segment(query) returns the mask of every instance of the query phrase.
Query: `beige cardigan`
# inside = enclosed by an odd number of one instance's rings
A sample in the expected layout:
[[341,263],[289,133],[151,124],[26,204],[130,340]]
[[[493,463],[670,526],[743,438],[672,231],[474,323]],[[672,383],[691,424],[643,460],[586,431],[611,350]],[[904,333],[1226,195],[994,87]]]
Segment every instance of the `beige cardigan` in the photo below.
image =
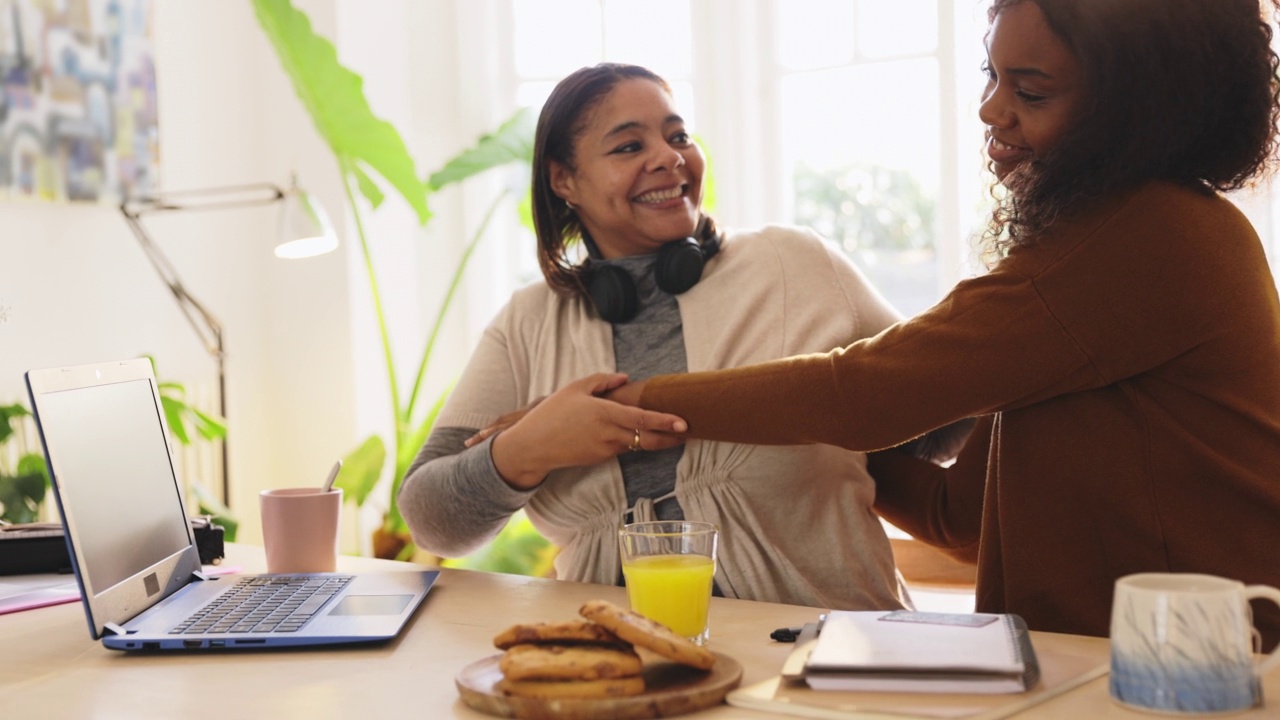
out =
[[[773,447],[695,441],[688,443],[677,468],[675,494],[688,519],[714,522],[722,530],[716,581],[726,596],[828,608],[899,608],[905,596],[896,575],[890,546],[872,507],[875,492],[863,454],[829,446]],[[897,321],[897,316],[840,251],[808,231],[772,225],[759,231],[730,233],[699,284],[678,298],[690,371],[735,367],[807,352],[826,351],[875,334]],[[500,416],[587,374],[615,371],[611,325],[596,318],[581,299],[560,297],[540,282],[519,290],[491,324],[437,422],[437,427],[484,427]],[[560,579],[612,584],[619,578],[618,532],[628,508],[619,464],[614,460],[591,467],[566,468],[550,474],[525,508],[536,528],[561,549],[555,566]],[[638,520],[651,516],[651,501],[635,509]]]

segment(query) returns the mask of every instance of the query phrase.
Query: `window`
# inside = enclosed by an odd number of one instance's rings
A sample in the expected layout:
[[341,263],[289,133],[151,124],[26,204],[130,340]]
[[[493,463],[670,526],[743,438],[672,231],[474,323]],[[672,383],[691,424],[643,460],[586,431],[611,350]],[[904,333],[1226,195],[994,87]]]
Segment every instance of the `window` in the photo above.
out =
[[902,312],[911,315],[934,304],[939,288],[937,200],[942,183],[942,151],[941,59],[938,54],[938,4],[933,0],[902,0],[892,3],[863,0],[803,0],[777,4],[779,105],[782,113],[780,142],[791,222],[812,228],[839,245]]
[[[709,209],[725,227],[754,227],[773,222],[808,224],[841,246],[901,312],[912,314],[932,305],[960,279],[977,271],[971,239],[985,223],[988,205],[978,110],[986,3],[975,0],[483,0],[495,22],[469,24],[460,42],[493,62],[492,120],[496,122],[520,104],[538,108],[555,82],[578,67],[606,60],[641,64],[653,69],[672,83],[678,104],[708,155],[717,199]],[[492,274],[483,290],[487,307],[471,317],[490,316],[516,285],[539,279],[532,237],[512,222],[504,240],[515,271]],[[1235,196],[1263,236],[1274,268],[1280,268],[1280,232],[1273,228],[1280,195]]]
[[[513,104],[539,108],[556,82],[579,67],[603,61],[629,62],[651,68],[671,82],[678,105],[709,155],[717,200],[708,210],[726,227],[755,227],[772,221],[808,225],[838,244],[903,313],[912,314],[932,305],[962,275],[977,203],[975,187],[980,169],[979,129],[966,136],[959,118],[975,114],[981,78],[978,55],[966,62],[967,96],[958,101],[956,35],[964,27],[971,53],[981,53],[980,29],[959,21],[952,0],[658,0],[504,0],[511,19],[509,43],[490,37],[496,52],[510,56],[504,91]],[[536,280],[539,275],[528,231],[510,231],[510,251],[520,262],[512,284]],[[504,299],[511,286],[489,289]],[[960,145],[969,166],[962,171]],[[973,208],[962,221],[960,207]]]
[[[510,84],[515,105],[539,109],[557,82],[579,68],[609,61],[641,65],[661,75],[671,85],[678,107],[691,127],[696,127],[692,77],[693,59],[689,0],[653,0],[641,3],[630,0],[510,0],[512,23],[512,55]],[[520,258],[517,283],[530,282],[541,277],[534,251],[535,241],[527,230],[512,230],[513,253]],[[573,38],[573,42],[561,42],[561,38]]]

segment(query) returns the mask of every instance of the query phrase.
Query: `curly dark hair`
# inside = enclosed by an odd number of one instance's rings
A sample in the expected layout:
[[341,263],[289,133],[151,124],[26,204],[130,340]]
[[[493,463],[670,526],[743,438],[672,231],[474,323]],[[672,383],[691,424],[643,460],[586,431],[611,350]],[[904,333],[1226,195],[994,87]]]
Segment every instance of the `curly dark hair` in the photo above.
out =
[[992,265],[1013,246],[1029,244],[1057,218],[1099,199],[1153,181],[1166,181],[1208,192],[1237,190],[1272,171],[1277,149],[1277,122],[1280,118],[1280,59],[1271,47],[1272,31],[1266,16],[1280,9],[1280,0],[993,0],[987,15],[990,24],[1002,10],[1022,2],[1035,2],[1051,30],[1064,42],[1080,63],[1086,97],[1079,121],[1051,151],[1015,169],[991,188],[997,203],[981,241],[983,256]]
[[[571,170],[575,169],[574,144],[585,128],[588,114],[623,80],[641,79],[656,83],[670,96],[672,90],[664,79],[644,67],[617,63],[602,63],[575,71],[560,81],[552,91],[543,107],[536,127],[532,166],[532,212],[538,243],[539,266],[548,285],[559,294],[586,296],[583,283],[584,267],[573,262],[568,251],[571,244],[581,238],[590,240],[577,214],[551,188],[550,161],[556,161]],[[695,234],[700,241],[707,241],[717,234],[715,223],[704,213]]]

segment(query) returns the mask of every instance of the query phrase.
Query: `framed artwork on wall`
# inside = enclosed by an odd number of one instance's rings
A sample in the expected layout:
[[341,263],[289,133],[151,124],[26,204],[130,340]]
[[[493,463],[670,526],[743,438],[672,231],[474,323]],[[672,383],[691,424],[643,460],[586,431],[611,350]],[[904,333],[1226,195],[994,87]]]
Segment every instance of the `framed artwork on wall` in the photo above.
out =
[[150,0],[0,0],[0,199],[116,203],[123,197],[146,194],[156,188],[159,157],[152,12]]

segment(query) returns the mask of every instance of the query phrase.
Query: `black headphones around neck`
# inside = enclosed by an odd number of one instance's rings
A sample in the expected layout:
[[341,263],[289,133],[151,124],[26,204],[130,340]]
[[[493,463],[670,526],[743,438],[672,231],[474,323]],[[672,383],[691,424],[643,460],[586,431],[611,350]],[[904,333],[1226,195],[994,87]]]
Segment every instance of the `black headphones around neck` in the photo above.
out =
[[[704,266],[720,249],[719,237],[713,235],[701,244],[695,238],[687,237],[666,243],[659,249],[653,268],[654,279],[659,289],[673,295],[683,294],[698,283],[701,278]],[[633,319],[639,309],[638,291],[631,275],[623,267],[589,260],[582,278],[587,293],[600,317],[611,323],[624,323]],[[593,250],[592,244],[588,241],[588,247]]]

